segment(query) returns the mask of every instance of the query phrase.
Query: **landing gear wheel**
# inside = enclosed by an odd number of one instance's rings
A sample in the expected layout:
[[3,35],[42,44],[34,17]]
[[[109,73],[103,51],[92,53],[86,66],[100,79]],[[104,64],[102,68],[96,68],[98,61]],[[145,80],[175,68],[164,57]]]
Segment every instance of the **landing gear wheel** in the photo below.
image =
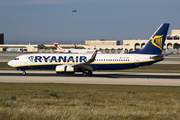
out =
[[89,76],[91,76],[93,74],[91,70],[89,70],[87,74]]
[[87,75],[85,71],[84,73],[83,71],[82,76],[86,76]]
[[27,72],[23,71],[23,75],[26,75],[26,73]]

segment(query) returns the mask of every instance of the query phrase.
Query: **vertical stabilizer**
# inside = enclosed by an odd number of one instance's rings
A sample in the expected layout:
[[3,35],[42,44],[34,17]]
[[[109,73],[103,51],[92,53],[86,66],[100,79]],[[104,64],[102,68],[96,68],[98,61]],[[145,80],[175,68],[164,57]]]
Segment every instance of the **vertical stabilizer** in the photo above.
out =
[[70,52],[68,50],[64,49],[61,47],[60,46],[58,43],[53,43],[56,49],[56,51],[63,52]]
[[169,23],[165,23],[163,24],[162,24],[150,38],[148,42],[144,45],[144,47],[136,51],[134,51],[127,54],[153,54],[158,55],[162,54],[163,47],[166,39],[167,31],[168,33]]

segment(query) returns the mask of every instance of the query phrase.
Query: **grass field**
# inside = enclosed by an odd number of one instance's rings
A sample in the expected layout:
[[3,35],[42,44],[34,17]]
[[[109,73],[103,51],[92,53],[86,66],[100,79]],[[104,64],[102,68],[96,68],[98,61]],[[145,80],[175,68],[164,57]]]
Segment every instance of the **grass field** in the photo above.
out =
[[[180,87],[144,86],[132,86],[110,85],[94,85],[72,84],[30,84],[4,83],[0,83],[0,120],[8,120],[6,119],[15,120],[48,120],[53,119],[60,120],[122,120],[146,120],[144,119],[153,120],[180,120]],[[126,72],[171,72],[180,73],[180,65],[166,65],[156,64],[149,66],[145,66],[141,68],[138,68],[126,70],[119,70]],[[0,70],[16,70],[8,66],[7,63],[0,62]]]
[[175,120],[180,119],[180,87],[175,87],[141,86],[131,86],[109,85],[100,85],[66,84],[20,84],[4,83],[0,83],[0,120],[5,120],[9,119],[14,120],[48,120],[52,119],[63,120],[118,120],[122,119],[127,120],[146,120],[144,119],[153,120]]
[[[159,72],[163,73],[161,72],[172,73],[180,73],[180,65],[178,64],[154,64],[150,66],[144,66],[140,68],[136,68],[124,70],[117,70],[115,71],[126,72],[152,72],[161,73]],[[8,66],[6,62],[0,62],[0,70],[16,70],[16,69],[9,66]]]

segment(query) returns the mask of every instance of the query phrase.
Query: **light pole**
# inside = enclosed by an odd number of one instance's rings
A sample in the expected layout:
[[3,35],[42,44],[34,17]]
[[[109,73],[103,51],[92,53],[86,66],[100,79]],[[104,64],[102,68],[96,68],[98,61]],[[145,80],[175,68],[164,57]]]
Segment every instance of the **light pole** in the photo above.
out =
[[74,46],[75,44],[75,13],[78,11],[76,10],[72,10],[73,13],[74,11],[74,38],[73,36],[74,42]]

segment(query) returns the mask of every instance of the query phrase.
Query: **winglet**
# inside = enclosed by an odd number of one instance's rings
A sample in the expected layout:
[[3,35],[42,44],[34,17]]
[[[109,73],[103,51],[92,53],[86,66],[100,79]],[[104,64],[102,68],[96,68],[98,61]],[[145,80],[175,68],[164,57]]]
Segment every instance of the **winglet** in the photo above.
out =
[[97,49],[93,54],[88,62],[89,63],[95,62],[94,61],[95,59],[98,51]]
[[86,66],[89,65],[93,62],[94,62],[95,59],[97,54],[98,50],[96,50],[91,57],[89,61],[85,62],[72,65],[72,67],[74,67],[81,66],[82,68],[82,66],[85,67],[86,67],[86,69],[92,70],[94,69],[90,66]]
[[120,54],[124,54],[125,50],[124,48],[120,53]]

